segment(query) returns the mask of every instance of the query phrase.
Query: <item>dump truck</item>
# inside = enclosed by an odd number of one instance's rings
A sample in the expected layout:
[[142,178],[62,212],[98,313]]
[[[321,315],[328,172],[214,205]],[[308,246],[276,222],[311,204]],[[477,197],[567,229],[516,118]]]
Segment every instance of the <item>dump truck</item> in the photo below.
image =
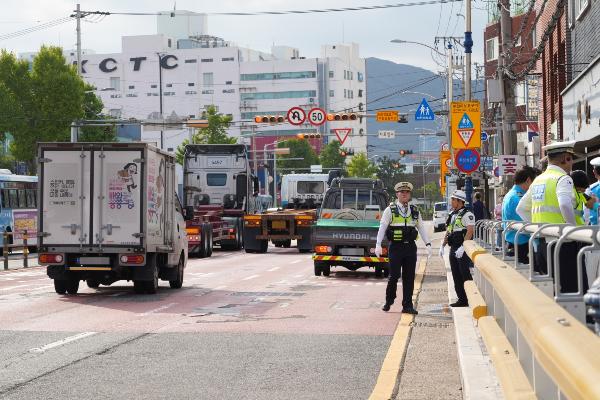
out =
[[133,281],[135,292],[154,294],[158,291],[159,279],[169,281],[171,288],[181,288],[187,261],[187,243],[182,206],[176,193],[175,157],[146,143],[40,143],[38,147],[38,228],[39,264],[47,266],[47,274],[54,282],[55,291],[60,294],[77,294],[80,281],[86,281],[89,288],[97,288],[100,284],[109,285],[119,280]]
[[183,171],[183,180],[184,206],[187,219],[186,229],[190,256],[211,257],[215,244],[225,250],[239,250],[244,246],[243,229],[243,218],[246,213],[253,213],[257,210],[267,208],[270,204],[269,200],[258,194],[258,178],[252,174],[249,164],[247,146],[240,144],[192,144],[185,147]]
[[[381,181],[372,179],[352,178],[336,178],[331,182],[331,186],[326,193],[312,235],[314,252],[313,256],[315,276],[330,276],[331,267],[336,266],[344,267],[353,271],[363,267],[374,268],[376,277],[389,276],[389,261],[387,257],[378,257],[374,254],[381,215],[388,204],[388,195]],[[387,255],[387,238],[382,244],[384,255]]]

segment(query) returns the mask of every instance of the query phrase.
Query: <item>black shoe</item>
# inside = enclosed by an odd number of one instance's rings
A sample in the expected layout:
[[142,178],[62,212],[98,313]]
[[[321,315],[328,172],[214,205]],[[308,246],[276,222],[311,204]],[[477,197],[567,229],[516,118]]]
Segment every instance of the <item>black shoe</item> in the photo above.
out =
[[450,304],[450,307],[469,307],[468,302],[464,302],[459,300],[459,301]]
[[412,307],[406,307],[402,309],[402,313],[410,314],[415,315],[419,314],[418,313],[418,311]]
[[382,306],[382,310],[386,312],[390,310],[392,304],[388,303],[385,303],[383,307]]

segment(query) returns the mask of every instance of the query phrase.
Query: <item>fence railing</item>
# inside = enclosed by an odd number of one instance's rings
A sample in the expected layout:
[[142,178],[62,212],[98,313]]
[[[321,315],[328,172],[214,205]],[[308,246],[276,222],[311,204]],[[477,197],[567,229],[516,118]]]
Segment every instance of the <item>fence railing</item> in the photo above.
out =
[[[3,232],[3,250],[4,266],[4,270],[9,270],[9,255],[13,249],[17,249],[22,248],[23,254],[23,267],[27,269],[29,265],[28,258],[29,254],[28,241],[28,232],[27,230],[20,232]],[[10,238],[17,234],[22,235],[22,244],[10,244]]]

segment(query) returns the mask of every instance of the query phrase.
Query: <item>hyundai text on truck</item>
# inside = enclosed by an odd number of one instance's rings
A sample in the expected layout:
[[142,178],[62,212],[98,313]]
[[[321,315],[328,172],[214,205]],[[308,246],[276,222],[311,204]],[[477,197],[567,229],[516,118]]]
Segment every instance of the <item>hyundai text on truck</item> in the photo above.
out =
[[[376,242],[379,225],[379,221],[384,210],[388,205],[388,195],[380,180],[356,178],[337,178],[332,181],[331,186],[326,193],[319,213],[319,217],[313,229],[314,265],[314,272],[316,276],[330,276],[331,266],[341,266],[353,271],[363,267],[369,267],[374,268],[376,277],[389,275],[389,261],[387,257],[376,257],[375,252]],[[387,238],[382,244],[384,255],[387,255]]]
[[261,206],[258,195],[258,180],[251,172],[248,160],[247,146],[240,144],[194,144],[185,146],[183,171],[184,175],[183,181],[184,205],[187,216],[186,228],[190,255],[205,257],[211,256],[215,244],[226,250],[239,250],[244,246],[243,229],[243,216],[247,213],[253,213]]
[[131,280],[137,293],[156,293],[160,279],[169,281],[171,288],[181,288],[187,259],[187,244],[182,206],[176,194],[177,187],[174,157],[146,143],[40,143],[38,147],[38,164],[39,184],[38,228],[39,264],[47,266],[47,275],[53,279],[56,293],[77,294],[80,281],[85,280],[90,288],[97,288],[100,284],[109,285],[118,280]]

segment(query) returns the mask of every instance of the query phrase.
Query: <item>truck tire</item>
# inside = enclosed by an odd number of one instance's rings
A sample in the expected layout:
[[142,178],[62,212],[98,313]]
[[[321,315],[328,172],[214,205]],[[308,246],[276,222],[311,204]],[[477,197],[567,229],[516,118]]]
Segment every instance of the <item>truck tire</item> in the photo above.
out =
[[79,279],[73,278],[72,278],[66,281],[66,289],[67,293],[73,295],[77,294],[79,287]]
[[236,242],[234,251],[235,250],[241,250],[243,247],[243,222],[242,218],[237,218],[236,221]]
[[268,240],[264,239],[266,240],[258,240],[260,248],[258,251],[258,253],[267,253],[268,249]]
[[331,268],[332,267],[328,264],[325,264],[322,268],[322,272],[323,276],[328,277],[330,276]]
[[169,281],[170,287],[173,289],[177,289],[181,288],[183,284],[184,266],[184,261],[183,256],[181,256],[177,267],[177,278],[174,280]]
[[322,265],[325,263],[318,261],[314,261],[314,272],[315,276],[321,276],[322,272]]
[[202,224],[201,229],[201,236],[200,234],[201,239],[201,243],[200,243],[198,252],[196,253],[197,257],[202,258],[206,257],[207,253],[207,234],[205,226],[205,224]]
[[145,283],[147,282],[143,281],[136,280],[132,283],[134,283],[134,292],[137,294],[144,294],[146,290],[146,286]]
[[65,280],[54,279],[54,284],[55,292],[58,294],[64,295],[66,293],[67,289],[67,281]]
[[159,272],[157,262],[157,258],[156,254],[152,254],[154,255],[148,256],[147,262],[147,266],[151,268],[153,275],[151,280],[144,281],[145,285],[145,290],[147,294],[156,294],[158,290],[159,283]]
[[383,270],[382,267],[378,266],[375,266],[375,277],[378,278],[382,278],[383,274]]
[[208,230],[208,235],[209,237],[207,241],[208,245],[206,256],[209,257],[211,257],[213,253],[213,236],[212,229],[210,230]]
[[98,280],[92,279],[88,279],[87,278],[86,283],[89,289],[90,288],[95,289],[99,287],[100,283]]

